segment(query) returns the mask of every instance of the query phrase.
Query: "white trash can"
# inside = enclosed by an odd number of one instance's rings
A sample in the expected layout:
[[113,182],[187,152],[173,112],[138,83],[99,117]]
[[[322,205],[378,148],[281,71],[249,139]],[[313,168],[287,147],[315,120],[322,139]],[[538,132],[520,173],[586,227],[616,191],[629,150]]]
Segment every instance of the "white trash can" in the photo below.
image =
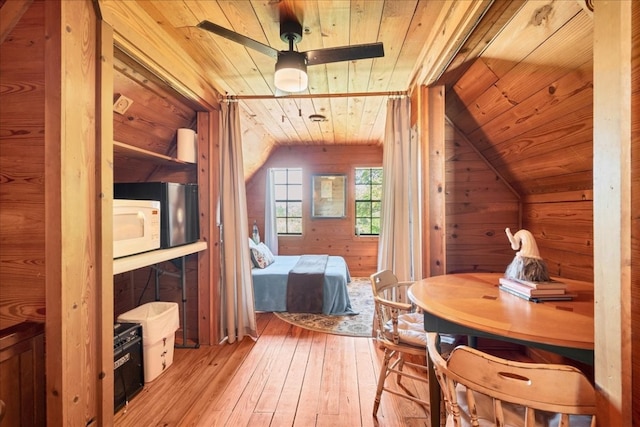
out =
[[143,361],[145,383],[151,382],[172,364],[174,351],[175,333],[179,327],[179,315],[178,304],[174,302],[165,302],[159,301],[144,304],[120,315],[117,320],[122,323],[138,323],[142,325]]

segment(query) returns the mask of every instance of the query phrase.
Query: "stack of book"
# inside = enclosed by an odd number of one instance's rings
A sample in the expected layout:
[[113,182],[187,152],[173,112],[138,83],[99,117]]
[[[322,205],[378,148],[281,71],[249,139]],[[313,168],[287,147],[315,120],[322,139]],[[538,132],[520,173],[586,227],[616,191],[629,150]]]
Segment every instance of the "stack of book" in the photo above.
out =
[[567,284],[562,282],[553,280],[545,282],[538,282],[502,277],[499,280],[499,289],[532,302],[555,301],[572,300],[575,295],[567,293]]

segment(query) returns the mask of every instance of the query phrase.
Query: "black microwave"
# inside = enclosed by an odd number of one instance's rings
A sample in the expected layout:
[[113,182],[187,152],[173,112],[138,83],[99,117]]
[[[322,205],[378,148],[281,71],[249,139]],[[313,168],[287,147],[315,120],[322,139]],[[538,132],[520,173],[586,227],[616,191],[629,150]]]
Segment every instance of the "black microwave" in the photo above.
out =
[[198,184],[190,183],[152,182],[137,182],[133,183],[114,183],[114,199],[152,200],[160,201],[160,248],[169,248],[191,243],[198,241],[200,232],[199,223]]

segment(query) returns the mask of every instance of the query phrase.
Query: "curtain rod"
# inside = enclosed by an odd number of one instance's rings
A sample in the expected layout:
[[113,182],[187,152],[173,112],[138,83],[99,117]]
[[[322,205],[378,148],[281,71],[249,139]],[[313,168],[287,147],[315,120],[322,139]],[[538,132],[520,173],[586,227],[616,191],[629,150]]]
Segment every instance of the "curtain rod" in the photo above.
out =
[[302,99],[325,98],[334,98],[357,97],[391,96],[403,97],[407,95],[407,91],[396,91],[392,92],[370,92],[348,93],[324,94],[294,94],[282,96],[268,95],[232,95],[225,97],[229,100],[253,100],[272,99],[276,100],[281,99]]

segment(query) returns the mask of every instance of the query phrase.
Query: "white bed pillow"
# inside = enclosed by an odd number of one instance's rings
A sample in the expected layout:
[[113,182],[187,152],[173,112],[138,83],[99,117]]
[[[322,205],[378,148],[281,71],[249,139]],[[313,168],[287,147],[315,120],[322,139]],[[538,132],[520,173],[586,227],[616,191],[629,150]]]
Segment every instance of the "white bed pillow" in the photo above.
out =
[[260,251],[263,252],[266,257],[269,261],[271,263],[275,262],[275,257],[268,246],[263,242],[260,242],[257,246]]
[[255,243],[251,237],[248,238],[249,244],[249,248],[252,249],[257,247],[256,243]]
[[259,243],[261,244],[256,245],[250,249],[252,261],[257,268],[265,268],[270,265],[275,261],[275,257],[270,250],[264,243]]

